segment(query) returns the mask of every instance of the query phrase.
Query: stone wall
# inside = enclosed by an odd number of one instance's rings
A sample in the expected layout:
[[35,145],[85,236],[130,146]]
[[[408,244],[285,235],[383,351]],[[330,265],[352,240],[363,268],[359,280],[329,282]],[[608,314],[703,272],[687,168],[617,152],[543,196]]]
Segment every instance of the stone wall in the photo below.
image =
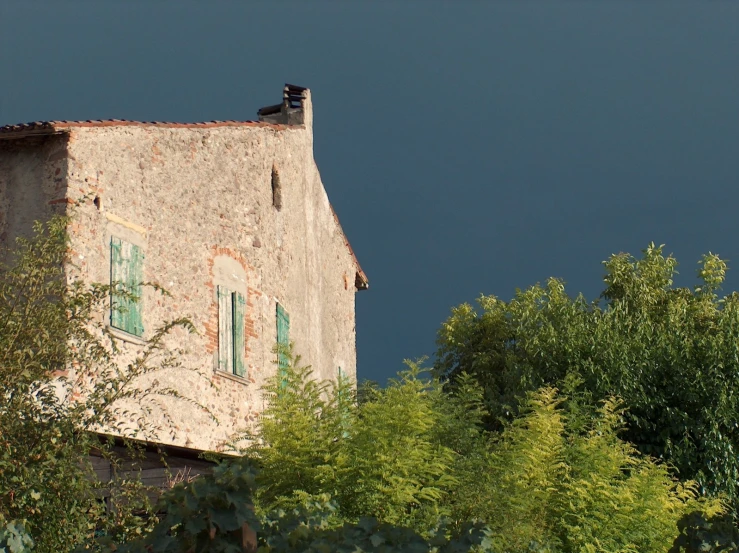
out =
[[67,138],[63,135],[23,138],[16,140],[0,140],[0,245],[12,245],[17,237],[22,236],[27,237],[31,235],[34,222],[48,218],[52,212],[64,212],[66,207]]
[[[182,370],[169,370],[156,375],[160,385],[175,387],[184,395],[205,404],[220,421],[216,427],[206,413],[183,401],[167,400],[167,410],[174,421],[176,436],[160,435],[161,442],[201,449],[212,449],[239,429],[250,424],[265,405],[259,389],[268,376],[275,374],[276,306],[279,302],[290,315],[290,337],[304,362],[312,365],[318,379],[336,378],[339,367],[352,378],[356,376],[355,321],[354,303],[356,263],[331,208],[313,158],[312,113],[308,112],[305,126],[280,126],[263,123],[231,123],[200,125],[132,124],[70,125],[64,144],[67,154],[59,168],[49,166],[49,145],[29,149],[24,159],[15,154],[0,158],[0,192],[6,227],[19,224],[6,218],[22,203],[25,219],[41,216],[64,188],[69,200],[91,197],[75,214],[72,237],[75,264],[80,275],[89,281],[108,282],[110,278],[110,239],[113,235],[141,246],[144,253],[144,280],[165,287],[173,297],[165,298],[148,288],[143,296],[143,320],[146,337],[167,319],[189,316],[199,331],[195,336],[176,331],[170,342],[187,350],[182,357],[185,367],[200,370],[201,376]],[[247,294],[245,335],[247,372],[244,379],[217,371],[218,319],[216,285],[230,279]],[[279,177],[281,207],[273,205],[274,175]],[[123,345],[132,353],[141,345],[131,337]],[[41,186],[44,193],[31,192]]]

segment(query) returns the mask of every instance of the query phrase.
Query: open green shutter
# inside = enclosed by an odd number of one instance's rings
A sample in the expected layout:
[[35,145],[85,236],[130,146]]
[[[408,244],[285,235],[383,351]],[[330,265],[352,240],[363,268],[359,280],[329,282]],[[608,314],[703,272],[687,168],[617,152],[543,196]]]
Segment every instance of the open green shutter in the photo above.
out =
[[244,332],[245,304],[245,298],[240,294],[234,293],[232,298],[233,310],[233,370],[234,374],[244,377],[245,373],[245,364],[244,355],[245,351]]
[[140,247],[132,244],[130,245],[129,278],[128,291],[136,297],[130,299],[128,325],[127,331],[137,336],[142,336],[144,331],[142,318],[143,290],[143,262],[144,258],[143,253]]
[[[142,311],[143,253],[140,247],[129,243],[116,237],[111,237],[111,283],[113,287],[111,291],[111,326],[137,336],[143,336]],[[126,295],[120,294],[120,291],[125,291]]]
[[116,292],[124,287],[125,279],[124,270],[125,266],[122,255],[122,241],[115,237],[111,237],[111,265],[110,269],[111,297],[111,318],[110,322],[111,326],[120,329],[125,329],[126,323],[126,313],[127,311],[124,298]]
[[288,365],[288,359],[286,353],[284,353],[283,349],[289,347],[289,316],[281,305],[277,303],[277,340],[280,351],[278,353],[278,361],[280,372],[284,371]]
[[218,339],[219,363],[219,369],[228,372],[233,372],[233,316],[232,295],[231,291],[221,286],[217,286],[218,304],[218,322],[219,326]]

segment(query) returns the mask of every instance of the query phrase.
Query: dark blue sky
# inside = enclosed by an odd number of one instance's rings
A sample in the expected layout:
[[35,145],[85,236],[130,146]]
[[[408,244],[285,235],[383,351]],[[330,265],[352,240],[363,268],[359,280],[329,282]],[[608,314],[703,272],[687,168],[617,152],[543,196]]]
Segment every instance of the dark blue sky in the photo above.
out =
[[681,263],[679,284],[692,285],[698,258],[709,249],[731,260],[726,292],[736,288],[739,250],[739,2],[533,2],[335,1],[269,2],[0,0],[0,125],[34,120],[114,118],[181,121],[253,119],[259,107],[277,102],[284,81],[312,88],[315,108],[315,154],[326,189],[370,281],[370,290],[357,295],[358,376],[383,380],[401,368],[402,359],[433,353],[436,330],[454,305],[486,293],[509,299],[515,290],[554,275],[566,279],[570,293],[582,291],[591,299],[602,290],[602,259],[618,251],[638,252],[650,242],[665,243]]

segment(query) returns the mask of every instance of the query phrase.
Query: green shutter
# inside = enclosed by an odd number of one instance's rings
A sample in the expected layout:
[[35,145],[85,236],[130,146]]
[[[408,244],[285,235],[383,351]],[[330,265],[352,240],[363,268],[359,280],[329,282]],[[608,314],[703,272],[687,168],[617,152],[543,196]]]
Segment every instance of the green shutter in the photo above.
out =
[[111,270],[110,274],[111,292],[111,318],[110,323],[112,327],[124,329],[126,324],[126,318],[125,299],[115,292],[123,289],[124,281],[122,278],[125,266],[122,259],[122,241],[115,237],[111,237]]
[[228,372],[233,372],[233,326],[232,322],[233,318],[233,301],[232,293],[227,289],[221,286],[217,286],[218,304],[218,319],[219,329],[218,338],[219,360],[219,369]]
[[244,332],[245,304],[245,298],[240,294],[234,293],[232,298],[233,312],[233,373],[242,377],[245,375],[245,368],[244,355],[245,351]]
[[[349,378],[340,366],[339,368],[338,366],[337,383],[338,386],[343,386],[349,384]],[[338,399],[340,403],[345,403],[349,401],[349,395],[347,394],[347,390],[343,389],[338,392]]]
[[288,358],[283,349],[289,347],[289,316],[281,305],[277,303],[277,339],[279,352],[278,353],[278,362],[280,371],[282,372],[288,367]]
[[130,299],[128,328],[128,332],[137,336],[143,336],[144,331],[142,318],[143,266],[144,256],[141,247],[131,244],[130,249],[129,283],[128,288],[135,298]]
[[[347,378],[343,371],[341,367],[338,367],[337,376],[337,386],[341,387],[345,383]],[[345,390],[339,389],[337,395],[337,399],[339,404],[340,410],[344,406],[346,398]]]
[[[349,438],[350,414],[349,410],[350,408],[350,399],[345,390],[341,389],[338,394],[338,407],[340,415],[340,425],[342,429],[342,438]],[[337,385],[341,386],[347,383],[348,378],[340,366],[338,368]]]
[[[111,237],[111,295],[111,326],[137,336],[143,336],[142,311],[143,254],[141,248],[115,237]],[[122,291],[136,297],[128,297],[115,292]]]

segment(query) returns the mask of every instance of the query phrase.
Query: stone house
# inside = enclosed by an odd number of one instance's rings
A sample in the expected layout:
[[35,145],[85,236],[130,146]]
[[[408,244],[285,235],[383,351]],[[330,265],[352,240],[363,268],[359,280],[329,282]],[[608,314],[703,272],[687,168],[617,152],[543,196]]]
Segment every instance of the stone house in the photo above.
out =
[[[340,372],[356,378],[355,292],[369,286],[326,195],[313,155],[313,115],[310,90],[286,84],[281,104],[260,109],[258,121],[215,121],[203,123],[140,122],[117,120],[40,122],[0,127],[0,240],[7,242],[30,232],[33,221],[45,219],[83,197],[90,199],[76,208],[70,232],[76,274],[90,282],[123,282],[142,294],[138,302],[111,299],[108,325],[131,353],[166,319],[189,316],[201,333],[181,336],[184,366],[199,369],[203,376],[170,370],[157,375],[162,385],[171,386],[209,408],[220,424],[188,403],[173,401],[166,405],[176,433],[159,436],[157,441],[180,454],[219,447],[232,433],[250,424],[265,405],[259,386],[279,369],[273,349],[277,342],[290,342],[319,379],[332,379]],[[164,298],[140,282],[153,282],[167,289],[172,297]]]

